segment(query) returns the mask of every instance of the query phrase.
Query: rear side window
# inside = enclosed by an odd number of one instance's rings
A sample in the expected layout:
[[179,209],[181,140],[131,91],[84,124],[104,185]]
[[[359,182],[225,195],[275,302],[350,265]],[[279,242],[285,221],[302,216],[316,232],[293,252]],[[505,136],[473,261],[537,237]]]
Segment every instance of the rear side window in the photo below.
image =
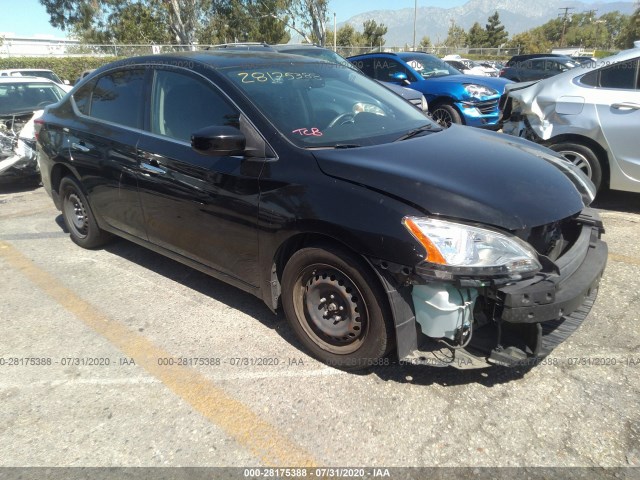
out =
[[142,113],[144,69],[134,70],[127,69],[109,74],[102,77],[98,80],[92,93],[90,116],[99,119],[108,121],[129,127],[142,128]]
[[618,89],[626,89],[631,90],[639,88],[638,69],[638,59],[617,63],[610,66],[593,71],[583,76],[580,80],[582,84],[595,87]]
[[77,108],[81,113],[85,115],[89,115],[89,109],[91,94],[94,84],[92,82],[77,90],[73,95],[73,100]]
[[221,126],[225,125],[239,127],[239,113],[215,88],[199,78],[167,70],[156,70],[154,78],[151,106],[151,132],[188,142],[194,132],[208,126]]

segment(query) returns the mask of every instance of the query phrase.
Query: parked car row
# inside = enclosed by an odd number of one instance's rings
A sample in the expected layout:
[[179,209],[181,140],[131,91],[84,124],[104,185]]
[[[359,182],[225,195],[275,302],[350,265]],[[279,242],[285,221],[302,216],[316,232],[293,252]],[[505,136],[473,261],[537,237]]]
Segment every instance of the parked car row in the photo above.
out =
[[[580,170],[550,150],[520,138],[453,124],[446,130],[402,98],[349,66],[281,52],[231,50],[140,57],[106,65],[81,81],[65,98],[47,108],[38,122],[38,158],[44,187],[60,210],[72,240],[83,248],[97,248],[115,234],[217,277],[262,299],[272,311],[281,308],[302,346],[322,362],[349,370],[378,364],[393,350],[400,359],[425,357],[435,351],[443,365],[470,358],[502,365],[532,364],[542,358],[580,326],[595,299],[607,256],[607,246],[600,238],[603,228],[596,212],[588,208],[596,190]],[[507,81],[499,78],[462,76],[428,54],[409,54],[355,57],[366,74],[370,60],[382,78],[415,86],[444,84],[460,90],[451,108],[497,111],[497,99]]]
[[[594,302],[607,257],[602,221],[589,205],[602,186],[639,191],[638,150],[634,138],[640,107],[640,48],[536,82],[516,83],[497,77],[463,75],[438,58],[421,52],[366,54],[339,61],[318,59],[326,52],[314,48],[303,53],[290,48],[241,51],[233,48],[134,58],[106,65],[85,78],[67,95],[57,90],[40,118],[33,118],[42,183],[61,213],[72,240],[83,248],[97,248],[118,235],[214,276],[261,298],[274,311],[281,308],[302,346],[322,362],[349,370],[374,365],[393,350],[400,359],[424,358],[436,350],[439,359],[472,359],[505,366],[539,361],[580,326]],[[407,101],[380,85],[385,82],[409,87],[427,96],[435,122]],[[13,86],[23,102],[32,92]],[[12,127],[23,106],[13,107]],[[488,131],[502,126],[505,134]]]

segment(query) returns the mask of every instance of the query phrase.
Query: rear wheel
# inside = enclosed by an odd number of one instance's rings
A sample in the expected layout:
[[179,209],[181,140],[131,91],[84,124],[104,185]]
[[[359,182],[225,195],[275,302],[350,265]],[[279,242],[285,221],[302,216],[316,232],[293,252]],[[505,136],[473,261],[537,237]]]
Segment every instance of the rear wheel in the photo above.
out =
[[101,246],[109,240],[110,235],[99,228],[94,217],[88,202],[78,182],[74,178],[67,176],[62,179],[60,185],[59,193],[62,200],[62,212],[65,224],[73,242],[84,248],[95,248]]
[[323,362],[339,368],[354,370],[377,364],[392,348],[392,327],[387,319],[385,297],[378,280],[357,257],[343,250],[332,248],[331,252],[321,248],[309,247],[297,251],[290,259],[284,269],[282,287],[282,304],[288,321],[299,339],[314,357]]
[[588,147],[580,144],[569,142],[564,142],[555,144],[550,146],[551,149],[557,152],[575,165],[589,177],[594,184],[597,191],[600,190],[602,182],[602,167],[595,153]]
[[448,128],[452,124],[462,124],[462,120],[460,115],[454,106],[447,104],[441,104],[434,108],[432,112],[432,116],[433,120],[437,122],[440,126],[444,128]]

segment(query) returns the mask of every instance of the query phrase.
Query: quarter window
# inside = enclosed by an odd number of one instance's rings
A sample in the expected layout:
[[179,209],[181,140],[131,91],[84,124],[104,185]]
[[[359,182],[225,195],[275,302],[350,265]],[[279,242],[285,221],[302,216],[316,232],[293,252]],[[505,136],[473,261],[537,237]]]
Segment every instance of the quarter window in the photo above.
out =
[[188,142],[194,132],[208,126],[223,125],[239,127],[239,112],[226,101],[221,94],[214,90],[212,86],[197,78],[168,70],[156,70],[152,92],[151,115],[151,132]]
[[580,81],[584,84],[590,86],[615,89],[627,89],[629,90],[638,89],[640,80],[638,77],[638,59],[634,59],[629,61],[617,63],[604,68],[599,69],[584,75]]
[[75,104],[77,108],[81,113],[85,115],[89,115],[89,109],[91,94],[94,84],[92,82],[77,90],[73,95],[73,99]]
[[144,70],[131,70],[127,69],[103,76],[98,80],[92,95],[90,116],[129,127],[141,128],[142,122],[142,111]]

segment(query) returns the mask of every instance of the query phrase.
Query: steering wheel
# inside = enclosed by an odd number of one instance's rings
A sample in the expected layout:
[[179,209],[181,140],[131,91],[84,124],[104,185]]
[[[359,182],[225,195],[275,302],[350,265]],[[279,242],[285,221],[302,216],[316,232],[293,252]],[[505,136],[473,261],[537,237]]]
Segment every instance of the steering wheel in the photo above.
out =
[[53,103],[54,102],[48,101],[43,101],[39,103],[38,102],[37,107],[45,107]]
[[349,123],[354,123],[355,117],[356,114],[351,112],[344,112],[335,117],[328,125],[327,128],[331,128],[337,125],[343,125]]

